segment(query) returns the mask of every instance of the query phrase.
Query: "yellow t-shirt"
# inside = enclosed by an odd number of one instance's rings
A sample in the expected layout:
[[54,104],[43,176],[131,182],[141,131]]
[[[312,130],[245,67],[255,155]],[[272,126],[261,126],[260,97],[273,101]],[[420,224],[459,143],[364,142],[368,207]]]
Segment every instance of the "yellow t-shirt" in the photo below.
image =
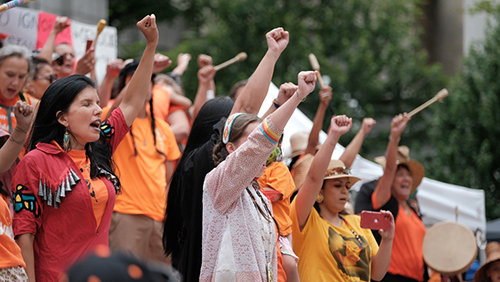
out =
[[[136,118],[133,123],[132,128],[133,137],[129,132],[118,146],[112,158],[117,166],[116,173],[120,180],[122,193],[117,196],[114,211],[126,214],[138,214],[145,215],[157,221],[163,221],[166,207],[167,187],[166,170],[165,161],[176,161],[181,155],[176,142],[175,137],[170,128],[166,122],[157,118],[155,119],[156,135],[156,148],[155,148],[151,125],[151,118],[149,115],[146,119]],[[158,153],[156,149],[164,153],[165,157]],[[134,152],[134,145],[137,151],[137,156]],[[105,112],[110,109],[104,109]]]
[[68,153],[75,163],[80,170],[83,176],[90,194],[93,209],[97,224],[97,228],[99,226],[106,207],[108,199],[108,193],[107,188],[105,184],[102,180],[98,179],[91,179],[90,174],[90,159],[86,158],[85,150],[69,150]]
[[348,226],[343,222],[341,227],[337,227],[322,218],[314,208],[312,208],[306,224],[301,233],[298,222],[294,200],[291,206],[292,231],[293,241],[293,250],[300,259],[298,263],[298,270],[300,278],[302,282],[312,281],[316,282],[327,281],[370,281],[371,269],[371,259],[378,251],[378,245],[369,229],[360,228],[360,217],[356,215],[348,215],[344,216],[345,219],[353,229],[360,237],[363,244],[361,251],[359,242],[355,237]]

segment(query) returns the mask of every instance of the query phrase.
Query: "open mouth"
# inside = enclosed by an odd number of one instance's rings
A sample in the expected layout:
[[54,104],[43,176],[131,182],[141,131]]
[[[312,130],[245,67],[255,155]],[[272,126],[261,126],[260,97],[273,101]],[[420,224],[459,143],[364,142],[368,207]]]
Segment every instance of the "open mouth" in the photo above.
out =
[[97,120],[95,121],[89,125],[95,129],[100,131],[100,129],[101,121],[99,120]]
[[401,189],[411,189],[410,185],[406,183],[401,185]]

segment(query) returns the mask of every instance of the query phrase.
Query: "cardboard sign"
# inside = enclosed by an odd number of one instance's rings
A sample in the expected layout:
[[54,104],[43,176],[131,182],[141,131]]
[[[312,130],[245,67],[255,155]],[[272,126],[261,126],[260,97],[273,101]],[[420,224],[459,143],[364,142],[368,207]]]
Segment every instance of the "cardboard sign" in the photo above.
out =
[[7,35],[3,42],[4,45],[11,45],[11,44],[24,46],[30,51],[34,50],[36,46],[38,22],[38,11],[33,10],[20,7],[15,7],[17,8],[10,9],[0,14],[0,33]]

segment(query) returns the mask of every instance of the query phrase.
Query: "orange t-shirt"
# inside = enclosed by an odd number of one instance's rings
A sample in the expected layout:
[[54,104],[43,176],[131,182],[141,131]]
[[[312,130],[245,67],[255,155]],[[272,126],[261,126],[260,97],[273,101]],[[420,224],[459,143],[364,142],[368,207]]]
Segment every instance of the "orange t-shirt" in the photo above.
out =
[[411,216],[406,213],[403,207],[399,206],[398,213],[395,224],[395,233],[392,247],[391,260],[388,272],[392,274],[405,276],[419,281],[423,281],[424,271],[423,248],[423,241],[426,231],[425,226],[416,214],[411,209]]
[[102,180],[98,179],[91,179],[90,174],[90,159],[88,159],[85,153],[85,150],[69,150],[68,153],[79,169],[85,179],[86,185],[89,190],[90,195],[95,218],[96,218],[97,228],[99,227],[102,217],[106,208],[107,203],[108,199],[108,192],[105,184]]
[[[129,132],[117,148],[113,156],[117,168],[116,173],[120,180],[122,193],[117,196],[114,211],[126,214],[138,214],[145,215],[157,221],[163,221],[166,205],[167,190],[166,167],[165,162],[177,160],[181,155],[176,142],[175,137],[166,122],[156,118],[156,148],[155,148],[151,125],[151,119],[148,115],[148,118],[136,118],[132,126],[133,137]],[[156,149],[164,153],[164,156],[158,153]],[[134,145],[137,151],[135,156]]]
[[14,236],[12,226],[12,218],[10,210],[8,206],[8,199],[0,195],[0,262],[0,269],[9,267],[20,266],[24,267],[26,266],[22,256],[20,247],[16,243],[14,240]]
[[160,86],[156,85],[153,88],[153,108],[155,117],[164,121],[167,121],[170,105],[170,94],[167,90]]
[[289,215],[290,213],[290,198],[295,189],[295,184],[287,166],[281,162],[274,162],[265,169],[263,175],[258,180],[261,189],[266,187],[274,189],[282,195],[281,199],[274,202],[270,199],[269,199],[272,204],[274,217],[279,225],[281,236],[286,236],[292,233],[292,221]]

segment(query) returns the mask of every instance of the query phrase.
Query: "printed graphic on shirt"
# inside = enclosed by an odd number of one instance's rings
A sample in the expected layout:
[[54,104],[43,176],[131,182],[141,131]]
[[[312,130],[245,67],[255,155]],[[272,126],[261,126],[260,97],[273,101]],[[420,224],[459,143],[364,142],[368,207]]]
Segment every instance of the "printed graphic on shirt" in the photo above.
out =
[[34,214],[36,218],[40,216],[41,212],[41,209],[38,203],[34,194],[30,193],[26,193],[23,191],[28,191],[28,188],[20,184],[18,184],[13,195],[14,207],[15,212],[18,213],[24,210],[28,211]]
[[110,138],[114,135],[115,131],[114,127],[112,127],[106,120],[105,122],[101,124],[100,128],[101,130],[101,134],[105,136],[106,138]]
[[367,241],[362,235],[360,238],[364,246],[361,248],[358,240],[354,236],[350,238],[338,233],[331,227],[329,227],[329,248],[332,255],[337,263],[338,269],[341,270],[347,281],[369,281],[369,271],[370,255]]

